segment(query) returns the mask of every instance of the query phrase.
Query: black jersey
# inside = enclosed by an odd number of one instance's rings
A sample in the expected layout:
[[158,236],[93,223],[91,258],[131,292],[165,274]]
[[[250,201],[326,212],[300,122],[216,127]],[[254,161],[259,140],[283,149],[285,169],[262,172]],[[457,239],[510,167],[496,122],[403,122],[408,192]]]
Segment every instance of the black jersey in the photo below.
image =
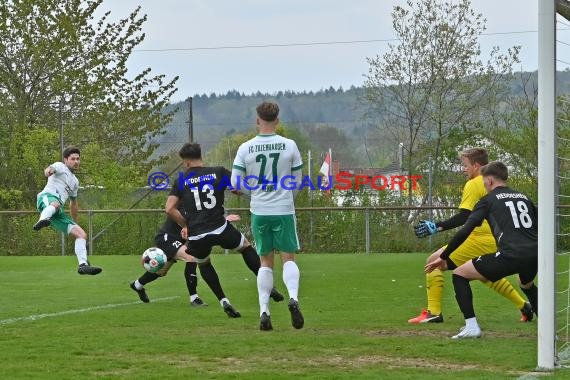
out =
[[226,224],[224,205],[225,190],[230,186],[231,173],[223,167],[194,167],[191,168],[174,181],[170,194],[175,196],[182,200],[182,204],[184,209],[184,214],[187,220],[188,232],[188,236],[198,236],[213,231]]
[[532,201],[526,195],[507,187],[497,187],[478,202],[465,224],[452,239],[440,257],[445,259],[464,241],[473,229],[481,224],[484,219],[488,221],[496,241],[499,252],[507,257],[536,257],[538,253],[537,209]]
[[[157,233],[157,236],[166,234],[172,235],[177,237],[181,240],[183,240],[181,237],[181,232],[182,228],[174,221],[168,217],[167,217],[161,227]],[[185,216],[185,212],[181,204],[178,208],[179,212],[184,216]]]

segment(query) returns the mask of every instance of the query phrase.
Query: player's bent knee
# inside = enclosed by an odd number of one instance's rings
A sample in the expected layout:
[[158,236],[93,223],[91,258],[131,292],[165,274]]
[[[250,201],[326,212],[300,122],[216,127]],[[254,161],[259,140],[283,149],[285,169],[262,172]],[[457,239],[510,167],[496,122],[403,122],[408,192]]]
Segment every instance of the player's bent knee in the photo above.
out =
[[87,239],[87,235],[86,233],[79,225],[75,224],[76,225],[70,225],[68,228],[68,234],[70,234],[76,238],[77,239]]
[[282,263],[284,263],[290,261],[295,261],[295,254],[291,253],[281,252],[280,254],[282,259]]

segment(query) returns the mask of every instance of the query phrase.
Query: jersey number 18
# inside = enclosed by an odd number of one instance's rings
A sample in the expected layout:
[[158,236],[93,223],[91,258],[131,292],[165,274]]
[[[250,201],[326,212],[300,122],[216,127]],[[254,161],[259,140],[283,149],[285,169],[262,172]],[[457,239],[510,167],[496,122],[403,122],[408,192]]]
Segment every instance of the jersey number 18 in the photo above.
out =
[[504,203],[510,210],[513,221],[515,228],[520,228],[521,224],[525,228],[530,228],[532,225],[532,220],[528,212],[528,206],[522,201],[517,201],[515,209],[515,205],[513,201],[509,201]]

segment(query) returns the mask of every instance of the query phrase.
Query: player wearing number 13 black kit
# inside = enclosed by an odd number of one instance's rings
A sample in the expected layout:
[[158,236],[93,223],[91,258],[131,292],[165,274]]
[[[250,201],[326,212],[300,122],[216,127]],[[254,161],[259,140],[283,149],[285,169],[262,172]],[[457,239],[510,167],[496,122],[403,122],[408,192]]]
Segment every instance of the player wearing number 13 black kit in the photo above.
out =
[[225,219],[224,200],[225,196],[224,192],[230,184],[231,173],[222,167],[191,166],[184,174],[181,183],[178,178],[174,182],[169,197],[174,197],[181,201],[185,212],[188,234],[187,242],[188,252],[200,262],[205,260],[209,257],[212,247],[218,245],[223,248],[239,250],[243,248],[247,242],[244,236]]
[[[138,294],[140,300],[146,303],[151,302],[146,292],[145,286],[154,281],[167,275],[173,264],[179,261],[185,262],[184,274],[188,291],[190,296],[190,306],[209,306],[197,295],[197,281],[196,270],[197,264],[195,258],[186,253],[186,239],[181,235],[182,227],[168,217],[165,221],[155,236],[154,241],[154,246],[162,250],[168,258],[166,265],[155,273],[147,272],[134,281],[130,283],[130,288]],[[225,313],[231,318],[237,318],[241,316],[239,312],[233,307],[222,289],[217,272],[211,262],[199,264],[200,272],[203,278],[218,299]],[[252,271],[257,270],[253,267]]]
[[[223,167],[207,167],[203,165],[200,145],[196,143],[186,143],[179,152],[185,168],[184,174],[174,181],[165,209],[168,216],[180,226],[187,229],[187,253],[193,256],[200,267],[210,262],[210,254],[213,246],[219,246],[226,249],[236,250],[240,252],[248,268],[257,276],[260,266],[260,260],[256,251],[242,233],[235,228],[226,218],[224,206],[225,191],[229,189],[231,173]],[[271,298],[278,302],[285,299],[276,289],[272,289]],[[180,203],[184,210],[184,216],[179,210]]]
[[486,254],[473,259],[456,268],[453,273],[453,282],[458,304],[465,317],[466,325],[453,339],[481,337],[481,331],[475,316],[471,289],[469,284],[470,280],[485,280],[494,281],[513,274],[518,274],[521,288],[529,300],[535,313],[538,311],[537,288],[533,282],[537,272],[538,243],[537,234],[537,210],[532,201],[525,195],[506,186],[508,175],[508,168],[502,162],[492,162],[480,168],[487,193],[476,205],[463,227],[457,232],[439,258],[426,264],[426,271],[431,271],[439,265],[439,261],[446,260],[452,251],[462,244],[474,228],[480,225],[486,219],[490,226],[497,243],[497,252]]

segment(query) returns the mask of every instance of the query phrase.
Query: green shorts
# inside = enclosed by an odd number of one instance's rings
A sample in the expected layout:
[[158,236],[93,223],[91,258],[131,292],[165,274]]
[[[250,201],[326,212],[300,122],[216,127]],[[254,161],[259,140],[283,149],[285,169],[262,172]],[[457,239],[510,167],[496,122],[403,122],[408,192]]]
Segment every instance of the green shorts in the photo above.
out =
[[47,193],[40,193],[37,197],[37,210],[41,213],[45,207],[49,206],[51,203],[56,202],[60,203],[60,207],[54,215],[50,218],[51,226],[55,229],[59,231],[67,234],[68,232],[69,225],[76,225],[72,218],[65,213],[63,207],[59,198],[51,194]]
[[251,219],[251,226],[256,245],[256,250],[260,256],[266,255],[275,250],[287,253],[295,253],[300,247],[299,240],[297,235],[296,218],[294,214],[286,215],[258,215],[252,214]]

